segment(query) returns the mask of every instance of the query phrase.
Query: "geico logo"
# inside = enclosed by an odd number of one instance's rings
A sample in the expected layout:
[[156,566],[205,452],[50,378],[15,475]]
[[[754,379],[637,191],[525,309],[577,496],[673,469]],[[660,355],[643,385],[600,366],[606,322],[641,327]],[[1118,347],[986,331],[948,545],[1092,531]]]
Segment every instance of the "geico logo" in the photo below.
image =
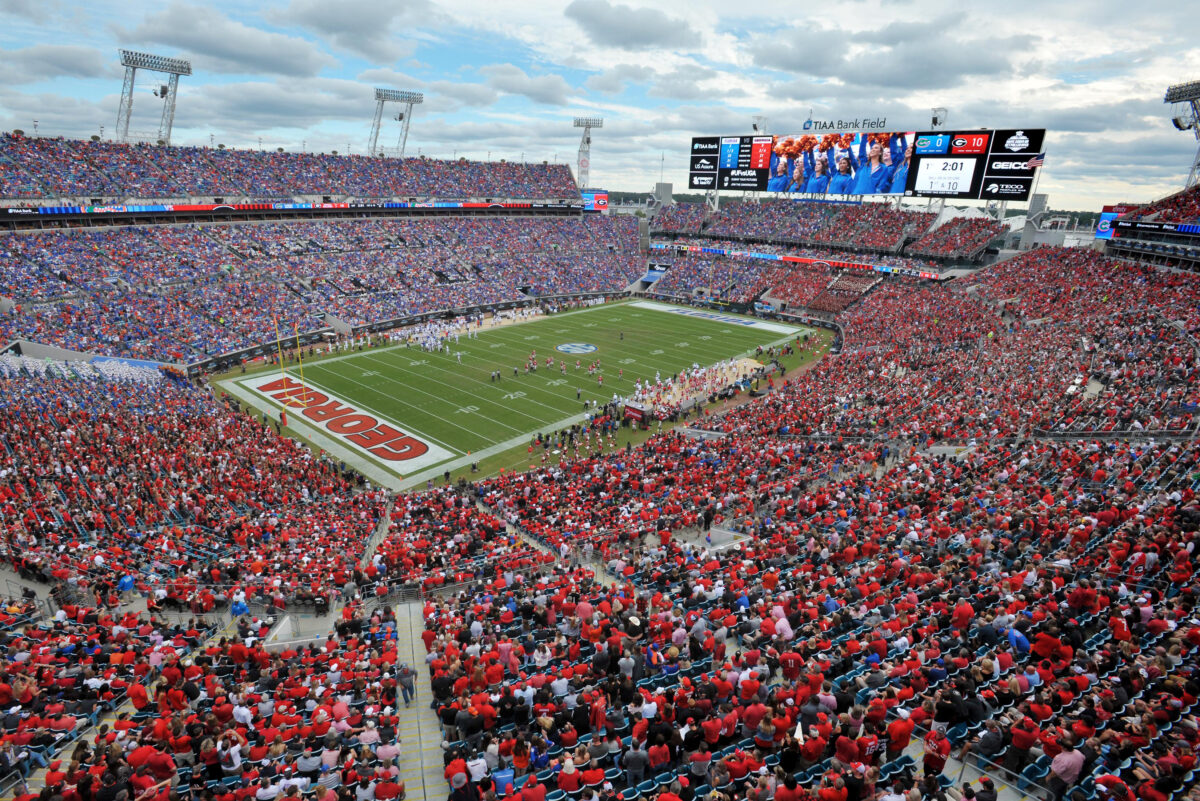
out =
[[1011,170],[1031,170],[1027,162],[1005,161],[994,161],[991,166],[992,169]]

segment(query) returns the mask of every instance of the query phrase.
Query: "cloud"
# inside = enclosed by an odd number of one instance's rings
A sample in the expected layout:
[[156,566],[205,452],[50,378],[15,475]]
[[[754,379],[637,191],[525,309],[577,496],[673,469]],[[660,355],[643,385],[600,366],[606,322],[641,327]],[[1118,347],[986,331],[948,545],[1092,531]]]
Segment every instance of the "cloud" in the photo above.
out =
[[111,126],[116,114],[118,99],[116,94],[93,100],[58,94],[41,93],[33,94],[10,89],[0,80],[0,130],[22,129],[31,132],[33,119],[39,120],[39,130],[42,135],[60,135],[82,138],[97,134],[101,125]]
[[337,62],[312,43],[301,38],[257,29],[232,20],[209,8],[173,2],[167,9],[147,18],[133,30],[119,32],[127,41],[174,47],[182,51],[193,60],[193,68],[198,71],[244,74],[262,73],[290,76],[312,76]]
[[11,84],[31,83],[50,78],[64,77],[88,78],[110,76],[116,73],[109,59],[95,48],[78,45],[60,45],[40,44],[17,50],[7,51],[0,63],[0,82]]
[[43,2],[39,0],[0,0],[0,14],[21,17],[37,22],[42,22],[48,19],[50,10],[59,10],[59,2]]
[[424,85],[424,81],[419,78],[392,70],[380,68],[375,68],[363,71],[357,75],[357,80],[382,88],[405,89],[419,88]]
[[354,3],[339,3],[326,0],[292,0],[286,11],[274,13],[271,19],[280,24],[298,24],[327,39],[335,46],[381,64],[390,64],[412,56],[417,48],[414,41],[400,39],[392,33],[393,27],[399,23],[412,27],[438,23],[443,17],[429,0],[360,0]]
[[[979,102],[965,105],[961,112],[968,117],[984,121],[992,127],[1034,126],[1056,132],[1080,134],[1146,129],[1146,117],[1164,119],[1164,106],[1158,98],[1131,99],[1074,106],[1038,107],[1032,104],[1005,104],[1001,109],[992,104]],[[1072,146],[1083,142],[1077,137],[1069,141]]]
[[496,90],[486,85],[467,83],[457,83],[446,81],[436,81],[430,84],[430,89],[437,94],[455,104],[455,109],[463,106],[474,107],[485,107],[494,104],[499,96]]
[[610,3],[605,0],[574,0],[565,8],[565,15],[577,23],[592,41],[599,45],[628,50],[634,50],[650,46],[667,47],[690,47],[699,44],[700,36],[687,22],[670,17],[656,9],[636,9],[626,5]]
[[707,89],[700,86],[701,82],[710,80],[718,76],[717,72],[711,69],[693,66],[679,68],[669,73],[661,74],[657,76],[647,94],[653,97],[687,100],[699,100],[707,98],[726,97],[735,94],[741,94],[740,90],[720,89]]
[[245,135],[246,139],[266,129],[279,128],[305,129],[330,120],[350,120],[362,123],[364,140],[374,105],[373,94],[359,82],[346,80],[323,78],[283,79],[274,82],[254,81],[207,85],[188,93],[180,102],[176,118],[176,127],[209,131],[214,125],[224,132]]
[[653,70],[648,68],[629,64],[619,64],[609,69],[588,78],[585,84],[588,89],[605,94],[615,94],[623,90],[627,82],[641,83],[647,80],[655,74]]
[[972,37],[954,36],[946,32],[956,30],[955,16],[915,22],[896,22],[878,29],[856,32],[844,29],[810,25],[792,28],[779,34],[759,38],[749,49],[757,66],[838,82],[849,87],[871,87],[895,90],[943,89],[960,85],[970,78],[981,76],[1010,77],[1015,71],[1013,63],[1017,55],[1028,52],[1038,40],[1031,35]]
[[522,96],[539,103],[562,106],[567,104],[567,97],[572,91],[566,80],[559,75],[530,76],[521,69],[511,64],[497,64],[480,68],[479,72],[487,77],[488,85],[501,92]]

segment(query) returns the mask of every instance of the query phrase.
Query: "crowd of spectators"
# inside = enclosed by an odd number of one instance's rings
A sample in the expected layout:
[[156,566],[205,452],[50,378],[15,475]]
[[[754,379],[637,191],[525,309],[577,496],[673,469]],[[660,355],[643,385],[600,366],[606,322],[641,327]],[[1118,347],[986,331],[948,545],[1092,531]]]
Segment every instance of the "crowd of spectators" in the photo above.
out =
[[1147,220],[1155,222],[1182,223],[1200,223],[1200,186],[1193,186],[1182,191],[1127,213],[1121,217],[1127,220]]
[[909,246],[905,251],[913,255],[943,258],[970,258],[976,255],[992,240],[1006,231],[1007,226],[989,218],[983,217],[957,217],[935,228]]
[[[748,439],[713,443],[662,434],[634,454],[598,457],[484,483],[483,501],[554,550],[604,565],[605,582],[585,567],[517,584],[484,582],[425,605],[432,689],[448,743],[445,776],[454,790],[470,785],[499,798],[556,788],[571,793],[743,798],[856,796],[869,799],[890,791],[936,797],[947,788],[942,770],[951,751],[967,748],[998,783],[1043,784],[1059,797],[1077,786],[1086,798],[1113,775],[1137,782],[1128,760],[1159,727],[1194,721],[1196,648],[1200,643],[1190,556],[1196,532],[1178,517],[1177,493],[1195,510],[1191,486],[1200,451],[1191,445],[1145,495],[1140,467],[1163,455],[1092,443],[983,446],[960,459],[778,440],[764,452]],[[728,550],[677,541],[675,531],[721,521],[749,538]],[[1147,759],[1148,785],[1170,793],[1183,787],[1184,771]],[[1113,472],[1097,481],[1117,495],[1148,500],[1136,513],[1101,487],[1075,489],[1067,479],[1091,483],[1106,466]],[[908,751],[913,734],[924,737],[923,779]],[[1170,750],[1188,760],[1194,730]]]
[[679,203],[661,206],[652,219],[650,225],[651,230],[658,232],[684,234],[699,234],[707,212],[707,207],[702,204],[693,204]]
[[[919,801],[981,797],[1005,783],[1057,798],[1182,799],[1196,758],[1199,632],[1194,557],[1200,525],[1200,444],[1155,438],[1190,429],[1200,297],[1194,277],[1134,266],[1081,249],[1039,249],[952,283],[890,277],[838,316],[845,348],[757,398],[696,422],[711,439],[667,430],[626,451],[565,449],[538,468],[388,498],[359,488],[333,465],[197,388],[149,368],[0,357],[0,521],[7,560],[25,576],[92,594],[37,626],[19,603],[3,610],[0,628],[9,655],[0,682],[17,712],[0,755],[89,800],[129,790],[150,797],[381,799],[401,798],[397,710],[421,670],[443,729],[446,791],[453,801],[562,798],[745,801]],[[163,606],[206,615],[228,604],[329,604],[348,600],[335,631],[307,646],[267,650],[262,627],[245,617],[235,636],[208,642],[205,620],[171,626],[152,616]],[[396,586],[423,594],[425,666],[398,664],[395,621],[383,600]],[[951,755],[981,766],[989,781],[952,789],[944,770]],[[84,740],[71,736],[126,699],[136,710]],[[129,591],[151,599],[146,617],[119,608]],[[801,335],[789,347],[816,347]]]
[[68,581],[106,597],[118,587],[140,590],[158,603],[205,613],[239,595],[282,606],[295,594],[340,588],[339,576],[351,573],[383,511],[378,493],[361,493],[330,459],[317,457],[264,422],[215,401],[205,392],[151,368],[111,363],[59,363],[5,355],[0,359],[0,414],[4,421],[0,522],[4,557],[21,575],[47,581]]
[[287,330],[311,331],[324,327],[326,313],[354,326],[432,311],[550,295],[623,290],[644,271],[635,218],[589,216],[585,218],[440,218],[132,228],[14,234],[0,238],[0,295],[19,301],[12,313],[0,315],[0,339],[22,338],[76,350],[165,361],[193,361],[274,340],[274,319]]
[[[752,245],[753,252],[810,258],[815,263],[789,263],[743,255],[735,256],[656,249],[652,258],[656,264],[669,266],[666,273],[651,289],[654,293],[685,298],[701,291],[708,297],[739,303],[746,303],[756,299],[769,290],[774,297],[794,305],[812,305],[801,301],[815,299],[835,276],[834,268],[823,262],[842,262],[860,263],[864,267],[845,270],[849,284],[838,288],[851,290],[855,299],[874,282],[879,274],[866,268],[873,266],[899,268],[916,272],[926,272],[936,269],[930,262],[887,254],[860,254],[815,248],[800,248],[783,245]],[[746,245],[732,241],[680,238],[670,244],[715,248],[738,252],[747,249]],[[850,303],[839,306],[832,302],[827,311],[839,311]]]
[[823,264],[797,265],[785,276],[783,281],[775,285],[771,290],[772,297],[788,304],[788,310],[793,311],[798,307],[806,307],[827,288],[834,277],[834,270]]
[[146,199],[210,196],[276,199],[307,195],[370,198],[410,197],[580,200],[580,194],[568,167],[561,164],[433,159],[422,157],[399,159],[348,155],[150,145],[30,137],[7,133],[0,135],[0,197],[30,199],[73,197],[108,197]]
[[687,253],[658,259],[658,263],[671,265],[666,274],[651,287],[654,293],[677,296],[688,296],[698,291],[703,292],[706,297],[742,303],[749,302],[766,290],[780,282],[791,270],[791,266],[781,262],[749,258]]
[[807,303],[808,308],[816,311],[839,314],[858,301],[874,286],[882,280],[879,274],[848,270],[842,272],[819,293]]
[[924,234],[935,216],[927,212],[896,208],[887,203],[861,203],[849,204],[814,202],[779,201],[728,204],[712,215],[703,232],[713,237],[731,237],[801,244],[810,244],[882,251],[896,251],[907,239]]

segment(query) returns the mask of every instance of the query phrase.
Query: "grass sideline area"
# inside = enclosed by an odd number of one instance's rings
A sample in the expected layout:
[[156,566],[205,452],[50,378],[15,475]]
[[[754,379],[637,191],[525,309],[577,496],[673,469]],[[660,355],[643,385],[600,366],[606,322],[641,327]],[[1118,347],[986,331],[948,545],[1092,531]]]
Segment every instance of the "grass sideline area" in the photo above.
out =
[[[335,424],[348,431],[354,421],[348,417],[327,426],[305,419],[298,408],[288,408],[288,433],[360,470],[373,482],[397,489],[440,483],[447,469],[453,477],[483,478],[504,470],[525,469],[542,457],[527,452],[534,435],[561,429],[585,419],[584,400],[604,403],[633,393],[635,382],[668,377],[695,364],[708,365],[727,359],[754,355],[757,348],[788,342],[807,335],[818,340],[820,348],[799,352],[782,361],[790,372],[826,353],[832,332],[649,301],[624,301],[534,318],[520,323],[482,328],[476,338],[462,337],[447,355],[399,344],[333,354],[304,361],[302,392],[315,391],[317,399],[352,407],[386,428],[409,434],[427,450],[417,458],[398,462],[376,457],[367,447],[375,433],[334,436],[329,429]],[[290,363],[283,377],[277,365],[217,379],[217,387],[276,420],[283,401],[269,394],[286,378],[293,386],[302,384],[298,364]],[[621,428],[618,447],[639,444],[653,432]],[[524,364],[535,349],[539,366],[535,373],[525,373]],[[599,359],[603,385],[587,372],[590,364]],[[501,379],[492,380],[493,370],[500,370]]]

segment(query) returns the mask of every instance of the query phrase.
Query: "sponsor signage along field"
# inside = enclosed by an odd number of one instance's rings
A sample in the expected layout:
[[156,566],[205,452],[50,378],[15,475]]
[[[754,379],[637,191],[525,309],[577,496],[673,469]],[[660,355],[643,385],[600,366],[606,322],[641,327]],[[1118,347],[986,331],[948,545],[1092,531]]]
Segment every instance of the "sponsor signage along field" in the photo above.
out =
[[403,429],[397,424],[372,411],[362,409],[322,388],[315,388],[291,377],[268,374],[237,382],[278,407],[286,409],[290,418],[316,428],[344,447],[389,465],[398,472],[408,473],[450,459],[454,454],[439,445]]
[[1187,237],[1200,237],[1200,225],[1195,224],[1148,222],[1114,219],[1110,226],[1114,237],[1135,235],[1139,233],[1154,233],[1180,235]]
[[453,201],[349,203],[282,203],[200,204],[177,204],[73,206],[0,207],[0,218],[10,219],[39,215],[62,216],[168,213],[268,211],[336,210],[348,209],[367,210],[401,209],[475,209],[494,208],[517,209],[554,209],[579,210],[583,208],[583,203],[517,202],[475,202]]

